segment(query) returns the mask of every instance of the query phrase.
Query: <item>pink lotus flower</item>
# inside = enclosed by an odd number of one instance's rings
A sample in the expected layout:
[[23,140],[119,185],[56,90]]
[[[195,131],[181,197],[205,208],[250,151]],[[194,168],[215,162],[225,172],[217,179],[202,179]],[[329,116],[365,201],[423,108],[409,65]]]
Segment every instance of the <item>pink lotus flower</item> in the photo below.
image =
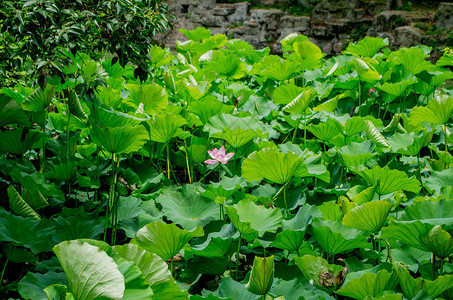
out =
[[377,92],[373,89],[369,89],[369,91],[368,95],[371,96],[373,95],[375,98],[377,96]]
[[212,159],[209,159],[204,162],[204,163],[209,164],[215,164],[218,162],[225,164],[233,157],[235,153],[230,152],[232,153],[225,154],[225,149],[223,145],[220,149],[217,149],[215,148],[211,151],[208,150],[208,153]]

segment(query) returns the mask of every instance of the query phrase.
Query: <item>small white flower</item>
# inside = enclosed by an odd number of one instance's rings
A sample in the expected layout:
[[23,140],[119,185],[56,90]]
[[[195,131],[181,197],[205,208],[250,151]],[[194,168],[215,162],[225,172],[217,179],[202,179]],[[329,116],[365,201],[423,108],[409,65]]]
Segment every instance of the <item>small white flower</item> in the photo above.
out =
[[311,284],[309,285],[313,285],[314,284],[314,280],[312,279],[310,279],[309,283]]

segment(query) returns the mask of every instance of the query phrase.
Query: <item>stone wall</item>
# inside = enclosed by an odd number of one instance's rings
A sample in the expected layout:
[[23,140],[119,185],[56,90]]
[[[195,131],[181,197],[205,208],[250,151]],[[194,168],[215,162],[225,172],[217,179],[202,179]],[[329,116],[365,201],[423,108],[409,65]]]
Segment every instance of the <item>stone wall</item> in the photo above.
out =
[[[248,42],[258,49],[269,46],[274,53],[281,53],[281,47],[278,42],[287,35],[294,32],[306,35],[327,54],[335,54],[341,52],[349,41],[350,34],[359,29],[370,28],[365,34],[372,36],[388,37],[392,48],[409,47],[420,43],[422,33],[412,25],[416,24],[436,22],[436,26],[443,28],[452,28],[453,3],[441,3],[438,12],[426,12],[388,11],[386,1],[335,0],[321,0],[315,6],[311,17],[305,16],[294,16],[277,9],[252,9],[249,2],[230,4],[219,4],[214,0],[168,0],[169,13],[175,16],[174,29],[158,37],[159,41],[167,47],[174,49],[176,40],[186,41],[185,36],[177,30],[181,28],[192,30],[198,27],[205,27],[211,30],[211,34],[224,34],[231,38],[237,38]],[[267,6],[284,5],[287,0],[255,0],[254,5]],[[303,5],[309,5],[314,2],[308,0],[298,0]]]

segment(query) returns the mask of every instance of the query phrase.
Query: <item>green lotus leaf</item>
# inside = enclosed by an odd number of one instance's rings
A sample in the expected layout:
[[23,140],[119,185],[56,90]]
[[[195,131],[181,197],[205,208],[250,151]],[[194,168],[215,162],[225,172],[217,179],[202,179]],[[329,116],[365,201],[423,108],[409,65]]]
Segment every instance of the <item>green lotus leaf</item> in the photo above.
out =
[[174,223],[181,225],[183,229],[191,230],[197,227],[198,225],[203,226],[214,220],[218,219],[219,215],[219,206],[214,202],[202,197],[195,192],[195,187],[192,185],[186,185],[181,188],[173,189],[168,189],[156,198],[156,202],[161,203],[164,214]]
[[297,33],[291,33],[281,40],[280,42],[282,45],[284,53],[285,52],[292,51],[293,44],[297,42],[301,42],[308,41],[308,37],[304,35],[301,35]]
[[263,123],[259,121],[254,117],[250,116],[251,117],[242,117],[244,118],[237,117],[227,114],[222,113],[214,116],[207,122],[204,128],[205,131],[209,131],[210,135],[211,135],[217,132],[222,132],[224,129],[226,127],[233,131],[239,128],[246,130],[251,129],[255,131],[258,130],[265,132],[266,130]]
[[442,229],[441,225],[436,225],[428,232],[420,236],[420,240],[422,244],[424,244],[426,248],[436,256],[442,259],[447,257],[453,253],[453,239],[452,235],[448,232]]
[[349,227],[342,224],[340,220],[336,221],[329,221],[331,220],[324,221],[320,219],[315,219],[312,223],[309,231],[321,247],[329,256],[349,251],[358,248],[367,248],[369,245],[367,241],[367,237],[360,231]]
[[235,281],[232,277],[228,277],[221,280],[218,289],[211,295],[220,297],[222,298],[207,298],[212,300],[219,299],[226,299],[231,300],[235,299],[246,300],[259,300],[263,298],[250,292],[246,289],[245,284],[239,283],[241,282]]
[[16,247],[9,243],[4,243],[1,247],[5,256],[7,257],[8,261],[8,262],[17,263],[21,263],[25,262],[30,263],[34,263],[38,261],[39,257],[26,248],[20,247]]
[[305,255],[302,257],[294,257],[296,263],[302,272],[305,278],[311,282],[317,287],[330,293],[335,290],[343,284],[345,277],[346,273],[346,269],[341,266],[333,264],[329,264],[326,260],[320,257],[309,255]]
[[303,92],[307,90],[307,89],[302,88],[290,83],[291,84],[282,85],[275,89],[272,95],[273,102],[277,104],[283,104],[285,105],[291,102]]
[[279,300],[283,300],[283,298],[287,300],[297,300],[301,299],[308,300],[317,300],[322,299],[327,300],[331,300],[335,299],[325,292],[315,287],[308,284],[306,280],[302,280],[298,278],[295,278],[291,280],[276,280],[273,285],[269,293],[272,297],[281,296],[273,299]]
[[81,238],[92,239],[98,239],[100,235],[104,232],[104,220],[100,219],[88,219],[78,216],[71,216],[65,217],[61,216],[55,217],[50,221],[54,225],[55,231],[53,235],[53,239],[57,244],[66,240],[72,240]]
[[49,251],[54,244],[51,238],[54,232],[54,228],[50,225],[48,221],[44,219],[39,220],[35,220],[31,218],[25,218],[17,216],[5,211],[3,208],[0,208],[0,241],[9,242],[16,246],[22,246],[32,250],[33,253],[37,253],[45,251]]
[[41,219],[40,215],[23,199],[14,187],[14,186],[10,185],[7,190],[8,197],[9,199],[9,203],[11,211],[17,215],[25,217],[30,217],[37,220]]
[[304,162],[301,166],[297,172],[295,176],[298,177],[315,177],[327,183],[331,182],[330,181],[330,173],[327,169],[325,165],[323,163],[322,157],[323,156],[320,155],[316,156],[310,156],[306,157]]
[[226,255],[230,250],[230,246],[232,245],[233,237],[225,237],[221,236],[217,233],[210,233],[206,241],[201,244],[197,244],[191,245],[191,250],[185,252],[192,254],[205,257],[222,257]]
[[224,104],[216,99],[212,97],[206,97],[198,101],[194,101],[190,102],[188,106],[188,110],[198,116],[203,124],[206,125],[210,118],[222,112],[229,113],[233,112],[234,106],[228,106]]
[[52,85],[47,85],[44,91],[40,88],[38,88],[29,96],[21,103],[23,109],[27,111],[37,112],[46,109],[50,104],[51,103],[55,93],[55,87],[51,86]]
[[259,74],[265,77],[269,78],[275,81],[283,81],[288,80],[293,77],[297,74],[302,70],[300,64],[296,62],[288,60],[284,60],[283,62],[280,61],[270,65]]
[[69,284],[69,287],[76,299],[122,299],[125,288],[125,280],[113,259],[100,249],[87,243],[76,240],[72,241],[66,241],[56,245],[53,249],[62,266]]
[[437,202],[425,201],[415,202],[406,208],[404,212],[399,219],[401,221],[407,221],[418,220],[424,223],[428,223],[434,225],[442,225],[444,224],[449,226],[453,225],[453,216],[450,214],[453,209],[453,200],[442,200]]
[[332,118],[328,118],[326,122],[324,123],[320,123],[317,125],[310,125],[308,128],[309,131],[319,139],[325,142],[330,140],[337,135],[342,133],[342,127],[340,123],[336,120]]
[[255,256],[249,280],[246,285],[246,289],[254,294],[259,295],[263,295],[267,294],[272,286],[274,277],[274,255],[267,257],[261,257]]
[[42,142],[39,142],[43,139],[47,139],[46,135],[42,132],[38,130],[29,130],[25,128],[20,127],[13,130],[8,130],[0,133],[0,153],[7,153],[23,155],[28,151],[32,149],[38,148],[42,148]]
[[350,43],[346,49],[346,52],[350,53],[354,55],[365,57],[372,57],[382,48],[389,45],[388,39],[383,40],[382,38],[376,37],[369,37],[367,36],[361,40],[357,43]]
[[399,279],[399,283],[404,294],[406,298],[410,299],[414,299],[418,293],[422,290],[426,292],[430,299],[434,299],[448,289],[453,287],[453,275],[448,275],[440,276],[433,281],[424,279],[423,277],[414,278],[410,275],[409,271],[400,264],[395,263],[394,268],[397,274]]
[[432,173],[428,180],[424,183],[425,188],[431,193],[433,193],[436,195],[441,195],[442,193],[442,188],[446,186],[452,186],[453,184],[453,168],[449,168],[440,172],[432,172]]
[[356,57],[353,61],[355,68],[360,79],[361,80],[367,82],[373,82],[377,81],[381,79],[381,75],[375,70],[362,60]]
[[95,143],[99,146],[103,147],[108,151],[112,153],[129,153],[137,151],[141,149],[148,139],[149,137],[148,133],[145,128],[141,125],[134,127],[130,125],[126,125],[123,127],[100,127],[94,123],[91,132],[90,136],[94,143]]
[[304,91],[300,94],[283,108],[283,111],[290,113],[294,113],[301,114],[305,113],[310,104],[316,96],[316,94],[313,89],[309,89]]
[[109,107],[103,106],[94,106],[93,110],[90,116],[92,123],[94,123],[100,127],[123,127],[127,125],[134,127],[147,120],[140,118],[121,112],[117,111]]
[[432,146],[428,147],[435,152],[441,161],[445,164],[453,164],[453,155],[448,152],[440,150],[438,147],[432,145]]
[[242,176],[248,180],[248,181],[265,179],[279,184],[283,184],[289,181],[292,177],[297,175],[303,164],[303,161],[295,154],[291,152],[282,153],[273,148],[267,148],[254,152],[247,157],[243,162],[242,167]]
[[372,140],[375,144],[382,148],[389,148],[390,146],[388,142],[385,138],[372,122],[368,120],[365,120],[366,132],[367,137]]
[[407,155],[416,156],[420,151],[423,146],[424,146],[426,137],[432,132],[425,131],[418,134],[410,133],[402,133],[404,134],[397,133],[393,134],[388,141],[391,148],[392,152]]
[[163,224],[158,222],[148,224],[137,232],[131,243],[136,244],[140,247],[152,253],[155,253],[165,261],[173,257],[183,248],[185,244],[193,238],[203,236],[204,233],[202,228],[198,226],[196,229],[191,232],[183,229],[178,228],[175,224]]
[[220,182],[216,183],[211,182],[210,184],[202,194],[203,197],[206,197],[214,201],[218,197],[225,197],[225,199],[229,199],[235,192],[246,185],[245,180],[241,177],[235,176],[231,178],[226,176],[224,176]]
[[371,201],[358,206],[352,209],[344,216],[343,220],[343,224],[350,227],[361,230],[376,233],[384,226],[387,220],[387,217],[392,207],[392,203],[385,201]]
[[26,200],[29,205],[36,210],[40,208],[44,207],[48,205],[46,198],[54,198],[62,201],[64,200],[64,196],[61,190],[55,184],[51,182],[47,183],[47,179],[41,174],[37,173],[28,174],[24,172],[21,172],[19,168],[14,168],[10,174],[14,182],[17,182],[24,188],[21,196]]
[[442,95],[434,98],[430,100],[427,106],[417,106],[411,110],[409,121],[415,125],[422,124],[420,123],[427,122],[436,125],[441,125],[446,123],[450,118],[453,111],[453,96]]
[[149,122],[150,130],[150,140],[162,143],[166,143],[172,139],[176,134],[179,128],[187,123],[187,122],[182,116],[173,114],[169,113],[165,115],[158,114],[152,117]]
[[394,220],[389,223],[389,225],[382,229],[382,238],[387,238],[397,240],[408,245],[421,250],[429,252],[431,251],[421,242],[421,236],[427,234],[434,226],[427,223],[423,223],[417,220],[415,221],[394,221]]
[[415,193],[419,193],[421,189],[420,183],[417,179],[413,178],[409,178],[405,172],[397,170],[393,170],[387,167],[382,168],[376,165],[371,169],[367,169],[359,171],[357,170],[357,174],[364,178],[367,183],[371,186],[377,183],[377,188],[376,192],[381,195],[385,195],[399,190],[403,190]]
[[362,299],[369,298],[373,299],[387,290],[393,290],[398,282],[395,277],[396,277],[396,272],[390,273],[386,269],[382,269],[376,273],[364,273],[361,277],[348,280],[336,293],[343,296],[350,297],[356,299]]
[[340,149],[340,154],[346,167],[350,170],[358,167],[362,165],[365,166],[369,160],[376,156],[378,154],[374,150],[374,144],[369,140],[361,143],[357,143],[353,142],[341,148]]
[[105,105],[111,107],[115,109],[120,109],[123,103],[123,99],[121,96],[121,92],[111,88],[105,88],[107,87],[98,86],[96,92],[96,96],[99,101]]
[[387,60],[392,62],[397,65],[401,65],[406,72],[413,75],[416,75],[424,71],[429,71],[434,70],[435,66],[425,59],[428,55],[425,54],[422,49],[413,47],[409,49],[406,48],[402,48],[390,54]]
[[171,300],[172,299],[188,299],[188,293],[180,289],[174,280],[167,265],[159,256],[154,253],[151,253],[134,244],[128,244],[120,246],[113,246],[114,250],[124,259],[131,262],[134,262],[148,282],[153,292],[153,299]]
[[169,51],[166,51],[169,49],[162,49],[161,47],[155,46],[150,45],[148,53],[151,64],[156,68],[166,65],[170,64],[171,61],[173,57]]
[[45,177],[49,179],[55,179],[60,180],[69,181],[76,176],[77,169],[77,165],[75,161],[66,161],[68,162],[63,162],[55,164],[53,164],[48,168],[50,169],[45,172]]
[[239,128],[232,130],[226,126],[221,132],[217,132],[212,135],[212,137],[222,139],[226,141],[230,145],[235,148],[239,148],[255,138],[259,137],[260,138],[265,138],[269,134],[264,134],[260,131],[262,130],[258,130],[246,129]]
[[147,114],[151,115],[161,113],[167,107],[168,99],[167,92],[166,94],[165,89],[155,83],[143,85],[129,84],[125,87],[130,91],[129,98],[135,106],[135,108],[142,106],[142,111]]
[[187,38],[188,39],[195,42],[199,42],[200,40],[204,40],[210,37],[211,35],[211,30],[201,27],[197,27],[197,28],[191,31],[184,29],[179,29],[178,31],[184,34]]
[[353,197],[352,200],[359,205],[372,201],[373,198],[376,192],[377,186],[378,185],[374,185],[372,186],[367,188],[362,191]]
[[361,117],[355,116],[351,118],[348,118],[344,126],[344,135],[350,137],[359,133],[367,130],[367,122],[371,123],[374,127],[382,127],[382,120],[376,119],[371,116]]
[[245,75],[246,68],[245,63],[241,61],[238,57],[232,54],[225,54],[221,55],[212,60],[206,65],[205,70],[211,70],[213,71],[223,78],[227,80],[240,79]]
[[303,41],[301,42],[297,42],[293,43],[293,49],[295,53],[305,60],[321,60],[323,56],[323,54],[321,50],[318,46],[313,43],[309,41]]
[[270,232],[275,233],[280,228],[283,217],[278,209],[265,208],[264,206],[258,206],[248,199],[245,199],[240,201],[232,206],[225,206],[225,209],[233,225],[238,231],[242,233],[244,238],[248,240],[252,240],[259,236],[263,236],[265,232]]
[[65,275],[61,272],[50,271],[45,274],[28,272],[21,280],[18,284],[18,291],[21,296],[25,299],[42,300],[49,300],[44,290],[48,285],[59,284],[64,286],[68,286],[68,282]]
[[28,127],[31,125],[25,112],[22,108],[20,103],[16,101],[10,97],[4,94],[0,94],[0,127],[7,125],[17,124]]
[[379,86],[380,85],[376,86],[381,90],[391,95],[398,97],[403,95],[406,91],[408,87],[417,82],[416,76],[412,76],[407,79],[399,82],[393,83],[385,82],[383,85]]
[[223,257],[205,257],[196,255],[186,263],[186,270],[188,274],[195,275],[203,274],[210,275],[222,275],[226,271],[227,267],[227,260]]
[[49,300],[74,300],[74,298],[73,294],[67,291],[67,286],[58,284],[52,284],[44,289],[44,292]]
[[88,121],[88,116],[83,107],[75,91],[71,90],[69,93],[68,98],[68,102],[69,110],[72,116],[85,123]]
[[340,94],[339,94],[332,98],[313,108],[313,111],[322,112],[322,111],[329,112],[334,112],[336,110],[339,100],[346,97],[346,94],[344,93]]

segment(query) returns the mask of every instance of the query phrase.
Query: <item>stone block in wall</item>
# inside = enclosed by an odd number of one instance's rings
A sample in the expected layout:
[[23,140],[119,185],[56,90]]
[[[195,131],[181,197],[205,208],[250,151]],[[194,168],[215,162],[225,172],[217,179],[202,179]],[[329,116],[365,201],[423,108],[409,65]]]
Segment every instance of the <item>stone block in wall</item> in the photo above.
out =
[[250,4],[247,2],[243,2],[239,3],[235,3],[234,5],[234,9],[235,9],[233,13],[227,17],[228,21],[233,24],[234,23],[242,23],[249,19],[250,17],[248,16]]
[[348,19],[338,19],[334,20],[324,22],[326,29],[326,31],[330,33],[327,35],[337,35],[341,33],[343,33],[350,32],[352,28],[352,20]]
[[308,33],[310,29],[310,17],[306,16],[295,16],[285,15],[280,18],[280,28],[283,30],[289,29],[293,32],[303,33],[304,34],[308,34]]
[[395,29],[393,46],[396,47],[406,47],[408,48],[414,46],[419,45],[422,35],[421,31],[417,28],[410,26],[403,26]]
[[453,29],[453,3],[441,2],[435,14],[435,23],[437,28],[440,28]]
[[267,30],[277,30],[280,26],[280,18],[283,14],[284,13],[280,10],[276,9],[252,9],[251,12],[251,18],[256,20],[260,24],[264,25]]
[[356,16],[355,10],[360,8],[360,0],[323,0],[316,5],[313,11],[312,18],[315,20],[329,20],[339,18],[346,18],[355,20],[355,14]]
[[320,38],[330,38],[334,36],[335,34],[331,31],[329,31],[327,27],[324,25],[315,25],[317,26],[312,26],[311,30],[311,34],[313,37]]
[[235,11],[236,10],[234,4],[219,4],[221,5],[217,5],[212,11],[212,14],[216,16],[227,16],[233,14]]
[[251,20],[243,23],[241,27],[233,29],[232,32],[236,33],[234,34],[245,35],[257,35],[257,34],[260,30],[259,28],[260,26],[257,21]]
[[376,15],[373,19],[372,23],[372,27],[375,32],[384,32],[389,31],[401,26],[407,25],[408,23],[405,17],[405,12],[401,11],[385,11]]
[[217,16],[210,13],[210,11],[202,10],[197,10],[199,11],[195,11],[191,14],[191,18],[196,21],[199,25],[199,26],[206,27],[226,27],[228,24],[225,17],[223,16]]

